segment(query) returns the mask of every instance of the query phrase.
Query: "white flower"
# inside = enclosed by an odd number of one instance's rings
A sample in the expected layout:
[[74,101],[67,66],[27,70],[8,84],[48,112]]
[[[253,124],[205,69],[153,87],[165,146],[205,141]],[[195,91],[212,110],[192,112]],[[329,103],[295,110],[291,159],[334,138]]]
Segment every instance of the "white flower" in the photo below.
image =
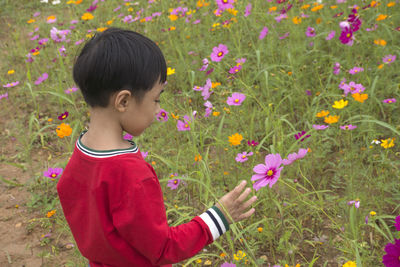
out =
[[376,139],[375,139],[373,140],[372,140],[371,144],[379,144],[382,142]]
[[59,0],[53,0],[52,3],[54,5],[59,4],[62,2]]
[[44,3],[48,3],[48,0],[42,0],[39,2]]

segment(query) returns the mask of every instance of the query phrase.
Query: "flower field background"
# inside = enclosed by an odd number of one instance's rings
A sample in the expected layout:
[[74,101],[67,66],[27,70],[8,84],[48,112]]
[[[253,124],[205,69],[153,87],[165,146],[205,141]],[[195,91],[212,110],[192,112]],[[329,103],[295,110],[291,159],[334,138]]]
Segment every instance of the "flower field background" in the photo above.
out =
[[[257,195],[256,213],[248,220],[232,225],[229,232],[195,256],[176,266],[400,266],[400,223],[399,158],[398,140],[400,136],[399,79],[400,1],[363,1],[207,0],[174,1],[170,0],[128,1],[124,0],[16,1],[0,0],[0,20],[2,24],[0,62],[0,110],[1,134],[0,187],[3,193],[1,233],[12,236],[16,216],[29,236],[25,249],[36,248],[26,266],[40,258],[42,266],[87,266],[87,262],[79,253],[62,213],[55,187],[73,149],[77,137],[88,125],[90,115],[71,73],[74,59],[85,40],[109,27],[121,27],[137,31],[156,41],[166,57],[168,69],[167,87],[161,98],[162,110],[153,125],[142,136],[134,138],[146,160],[152,164],[158,175],[164,192],[166,209],[171,227],[186,222],[202,212],[243,179],[253,186],[253,195]],[[9,266],[23,262],[6,243],[13,242],[11,237],[2,241],[1,266]]]

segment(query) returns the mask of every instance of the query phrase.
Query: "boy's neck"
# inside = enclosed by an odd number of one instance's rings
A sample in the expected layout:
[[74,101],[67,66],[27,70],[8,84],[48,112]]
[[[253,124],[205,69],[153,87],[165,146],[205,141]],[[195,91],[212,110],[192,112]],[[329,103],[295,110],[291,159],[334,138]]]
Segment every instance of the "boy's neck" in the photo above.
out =
[[109,108],[90,108],[90,119],[89,128],[87,132],[82,136],[81,141],[86,147],[96,150],[102,150],[123,149],[128,148],[132,145],[130,143],[123,139],[122,135],[123,131],[120,125],[118,118],[114,112]]

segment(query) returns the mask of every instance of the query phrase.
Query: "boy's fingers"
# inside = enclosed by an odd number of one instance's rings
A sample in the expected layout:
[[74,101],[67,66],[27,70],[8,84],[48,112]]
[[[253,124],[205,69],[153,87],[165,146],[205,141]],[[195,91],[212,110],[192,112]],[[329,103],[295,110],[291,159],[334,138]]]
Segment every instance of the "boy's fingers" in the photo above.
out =
[[250,194],[251,190],[250,188],[246,188],[242,193],[237,199],[239,202],[243,202],[248,196]]
[[247,218],[251,216],[255,211],[255,209],[253,208],[248,211],[239,216],[239,220],[242,220]]
[[247,183],[244,179],[242,182],[231,191],[232,195],[232,196],[234,199],[238,198],[240,194],[243,190]]
[[257,199],[257,198],[258,197],[254,196],[252,197],[243,204],[242,207],[243,210],[247,210]]

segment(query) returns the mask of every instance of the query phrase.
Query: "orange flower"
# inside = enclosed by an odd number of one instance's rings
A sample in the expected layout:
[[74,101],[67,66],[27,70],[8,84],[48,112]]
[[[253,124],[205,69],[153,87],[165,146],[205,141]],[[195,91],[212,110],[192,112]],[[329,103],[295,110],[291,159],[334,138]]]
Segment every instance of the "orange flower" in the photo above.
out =
[[100,27],[102,28],[97,28],[98,33],[99,32],[102,32],[108,29],[107,27]]
[[195,161],[198,162],[196,161],[201,161],[202,160],[202,156],[199,154],[195,156]]
[[388,15],[381,14],[376,18],[376,22],[377,21],[385,20],[386,19]]
[[218,86],[222,84],[219,82],[212,82],[212,89],[213,89]]
[[325,6],[322,4],[320,5],[315,6],[310,10],[313,12],[315,12],[323,8]]
[[269,13],[271,13],[277,10],[277,7],[275,6],[269,8]]
[[49,218],[53,216],[56,212],[56,210],[52,210],[46,213],[48,214],[46,216]]
[[337,7],[338,6],[334,5],[329,8],[333,9],[336,9]]
[[386,5],[389,7],[393,7],[396,3],[394,2],[390,2]]
[[196,4],[197,7],[201,7],[205,6],[205,7],[209,5],[209,3],[206,3],[205,0],[198,0]]
[[371,1],[370,6],[372,7],[376,7],[380,5],[380,3],[376,1]]
[[27,21],[28,24],[32,24],[31,23],[35,22],[35,19],[31,19]]
[[316,21],[317,24],[320,24],[322,20],[321,18],[317,18]]
[[84,13],[81,18],[83,20],[87,21],[88,20],[92,20],[94,17],[92,14],[87,12],[88,13]]
[[332,124],[338,122],[338,121],[340,117],[340,116],[335,115],[333,116],[329,116],[325,117],[324,122],[330,124]]
[[300,8],[303,9],[307,9],[311,6],[308,4],[304,5]]
[[300,17],[296,16],[295,17],[294,16],[292,20],[294,24],[300,24],[302,20]]
[[81,1],[83,0],[76,0],[75,3],[77,5],[83,2]]
[[243,136],[240,134],[236,133],[233,135],[228,137],[230,144],[234,146],[240,145],[241,141],[243,140]]
[[377,45],[385,46],[387,43],[385,40],[381,39],[376,39],[378,40],[374,40],[374,43]]
[[357,101],[361,103],[363,103],[367,98],[368,100],[368,94],[364,94],[356,93],[351,95],[353,96],[352,97]]
[[382,69],[384,66],[384,64],[380,64],[378,67],[378,69]]
[[324,117],[328,115],[329,113],[329,111],[323,110],[322,111],[317,113],[316,117]]
[[70,136],[72,132],[72,129],[68,124],[62,123],[57,127],[56,131],[58,136],[58,137],[63,138],[67,136]]
[[174,21],[178,19],[178,16],[174,14],[172,14],[168,16],[171,21]]

